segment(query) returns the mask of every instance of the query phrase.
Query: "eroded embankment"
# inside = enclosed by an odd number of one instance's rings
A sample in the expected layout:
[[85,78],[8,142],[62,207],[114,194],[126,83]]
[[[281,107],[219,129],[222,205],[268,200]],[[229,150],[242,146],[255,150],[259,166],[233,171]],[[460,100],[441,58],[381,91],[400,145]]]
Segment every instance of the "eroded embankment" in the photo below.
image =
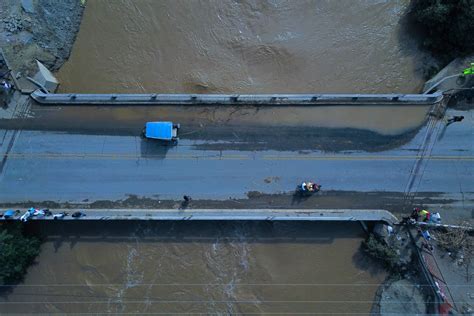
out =
[[39,60],[52,70],[58,70],[69,57],[82,19],[83,8],[80,0],[63,0],[59,1],[41,0],[22,1],[18,0],[2,0],[0,4],[0,45],[6,54],[13,69],[23,75],[32,75],[37,71],[35,59]]

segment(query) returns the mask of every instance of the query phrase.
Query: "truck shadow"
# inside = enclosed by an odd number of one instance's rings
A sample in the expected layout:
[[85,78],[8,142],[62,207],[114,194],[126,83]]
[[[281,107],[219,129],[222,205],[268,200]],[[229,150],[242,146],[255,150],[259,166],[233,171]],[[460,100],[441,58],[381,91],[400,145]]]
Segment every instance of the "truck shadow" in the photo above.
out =
[[141,158],[154,159],[162,160],[165,159],[168,152],[174,146],[167,142],[156,140],[150,140],[141,138],[140,143],[140,152]]

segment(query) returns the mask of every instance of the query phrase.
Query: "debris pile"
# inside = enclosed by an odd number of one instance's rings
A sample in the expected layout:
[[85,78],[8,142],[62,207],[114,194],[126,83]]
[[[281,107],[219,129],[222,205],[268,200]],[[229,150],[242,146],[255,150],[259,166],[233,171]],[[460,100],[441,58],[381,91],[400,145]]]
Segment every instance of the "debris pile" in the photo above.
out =
[[459,266],[464,267],[465,271],[465,277],[467,282],[471,282],[474,273],[470,270],[472,265],[472,260],[474,256],[474,238],[470,236],[467,223],[462,223],[456,228],[444,229],[433,232],[433,237],[436,241],[438,247],[442,250],[446,251],[449,257]]

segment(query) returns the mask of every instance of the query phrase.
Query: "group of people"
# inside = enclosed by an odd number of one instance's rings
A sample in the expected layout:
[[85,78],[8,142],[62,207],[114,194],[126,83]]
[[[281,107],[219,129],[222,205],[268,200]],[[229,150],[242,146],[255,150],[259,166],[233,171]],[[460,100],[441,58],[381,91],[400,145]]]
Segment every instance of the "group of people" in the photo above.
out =
[[321,186],[315,183],[311,182],[303,182],[301,186],[301,189],[304,191],[313,192],[317,192],[319,191]]
[[414,208],[410,217],[412,219],[417,222],[419,221],[426,222],[440,223],[441,222],[441,218],[439,213],[433,213],[429,211],[424,209]]

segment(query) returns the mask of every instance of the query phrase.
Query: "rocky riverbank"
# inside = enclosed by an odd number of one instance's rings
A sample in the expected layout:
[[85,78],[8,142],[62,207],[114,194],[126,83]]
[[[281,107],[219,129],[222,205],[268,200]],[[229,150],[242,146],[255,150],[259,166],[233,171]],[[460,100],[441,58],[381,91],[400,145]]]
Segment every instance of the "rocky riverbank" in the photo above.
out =
[[424,315],[429,312],[432,299],[430,297],[430,284],[422,278],[423,273],[421,263],[416,258],[416,245],[412,243],[409,233],[409,227],[404,225],[391,227],[379,223],[374,226],[373,233],[366,241],[362,243],[362,249],[368,256],[383,264],[387,270],[389,276],[384,283],[379,288],[374,299],[375,303],[372,308],[372,315],[387,316],[396,313],[403,313],[411,315]]
[[33,75],[36,71],[35,59],[39,60],[50,69],[54,71],[58,70],[68,58],[72,49],[81,21],[84,8],[81,0],[63,0],[59,1],[49,0],[2,0],[0,4],[0,45],[9,59],[11,66],[15,71],[15,75],[19,72],[23,75]]
[[389,278],[379,288],[376,295],[376,303],[372,309],[371,315],[387,316],[396,314],[417,315],[426,315],[426,307],[425,298],[417,282],[413,278],[395,279]]

